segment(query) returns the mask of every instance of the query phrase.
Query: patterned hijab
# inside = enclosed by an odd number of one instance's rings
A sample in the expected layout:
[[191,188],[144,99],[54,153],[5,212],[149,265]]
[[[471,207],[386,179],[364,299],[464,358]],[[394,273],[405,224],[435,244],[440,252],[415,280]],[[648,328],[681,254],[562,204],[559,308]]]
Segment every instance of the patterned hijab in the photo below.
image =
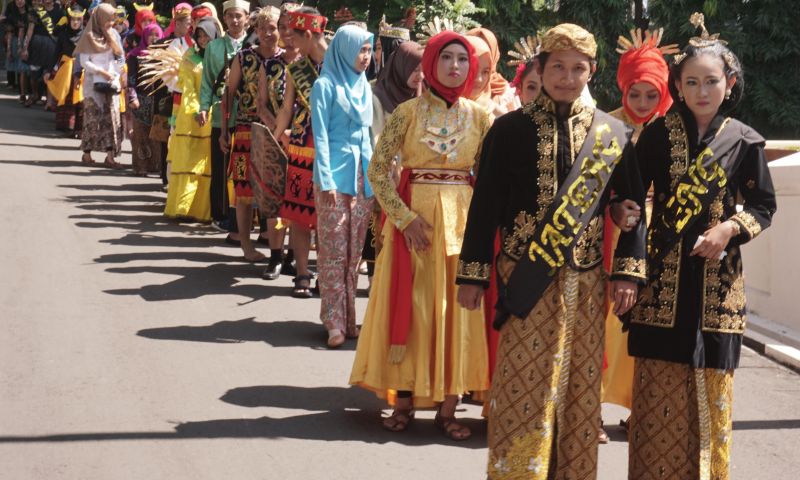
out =
[[413,98],[417,95],[417,91],[408,86],[408,79],[421,62],[424,49],[418,43],[409,41],[401,44],[389,57],[379,76],[373,91],[387,113],[392,113],[398,105]]
[[373,41],[373,34],[356,25],[345,25],[338,29],[325,55],[322,70],[320,76],[328,78],[338,91],[342,88],[344,95],[337,95],[337,102],[354,121],[363,126],[371,125],[373,115],[371,89],[364,72],[356,72],[354,66],[356,58],[365,42]]

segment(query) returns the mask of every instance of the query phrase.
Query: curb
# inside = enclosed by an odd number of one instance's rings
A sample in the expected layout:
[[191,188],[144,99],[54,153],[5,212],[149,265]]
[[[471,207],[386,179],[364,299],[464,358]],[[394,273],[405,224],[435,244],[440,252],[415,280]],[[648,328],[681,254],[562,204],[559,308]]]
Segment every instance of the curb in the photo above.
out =
[[794,371],[800,374],[800,349],[794,347],[786,344],[770,336],[754,331],[751,329],[746,331],[743,340],[744,345],[754,350],[760,354],[776,362],[781,364]]

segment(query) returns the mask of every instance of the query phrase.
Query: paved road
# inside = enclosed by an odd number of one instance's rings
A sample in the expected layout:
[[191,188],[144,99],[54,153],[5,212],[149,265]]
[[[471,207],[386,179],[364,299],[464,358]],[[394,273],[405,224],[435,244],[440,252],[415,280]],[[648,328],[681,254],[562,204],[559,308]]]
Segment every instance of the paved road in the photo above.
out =
[[[270,283],[260,280],[260,268],[241,262],[239,249],[222,246],[222,235],[200,225],[175,223],[161,217],[165,195],[159,191],[159,181],[79,164],[78,141],[61,139],[52,132],[52,117],[39,110],[22,109],[10,96],[0,96],[0,243],[3,253],[0,302],[0,479],[432,479],[484,479],[485,431],[477,406],[464,406],[461,416],[469,417],[476,436],[464,444],[450,443],[433,429],[433,412],[422,412],[410,430],[401,436],[383,431],[376,422],[383,407],[371,394],[347,386],[354,346],[332,352],[321,347],[326,336],[317,320],[319,301],[288,298],[289,278]],[[800,376],[746,350],[736,385],[733,479],[795,479],[800,468]],[[601,480],[625,479],[627,443],[619,429],[611,429],[612,443],[601,448]],[[606,421],[614,425],[625,413],[609,408]],[[363,313],[367,299],[360,298],[357,306]]]

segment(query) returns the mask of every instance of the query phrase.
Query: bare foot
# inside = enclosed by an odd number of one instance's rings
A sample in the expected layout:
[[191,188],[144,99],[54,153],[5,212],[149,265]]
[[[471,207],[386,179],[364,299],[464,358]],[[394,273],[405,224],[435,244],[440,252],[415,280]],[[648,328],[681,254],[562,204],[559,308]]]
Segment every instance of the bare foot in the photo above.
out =
[[81,158],[81,162],[85,164],[94,164],[95,162],[92,158],[90,153],[88,153],[84,152]]
[[262,261],[266,259],[265,255],[261,253],[254,249],[250,251],[245,251],[244,254],[245,259],[250,262],[258,262]]

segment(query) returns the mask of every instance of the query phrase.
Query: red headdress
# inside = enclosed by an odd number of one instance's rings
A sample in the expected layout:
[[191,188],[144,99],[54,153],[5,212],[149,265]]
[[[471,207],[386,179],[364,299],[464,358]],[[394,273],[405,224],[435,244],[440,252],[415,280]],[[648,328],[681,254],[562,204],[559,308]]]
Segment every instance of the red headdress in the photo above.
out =
[[310,31],[314,33],[323,33],[328,21],[328,20],[325,16],[299,12],[295,11],[288,11],[287,14],[290,19],[290,23],[289,28],[299,30]]
[[137,35],[142,36],[142,21],[149,20],[153,23],[157,22],[155,13],[150,9],[144,8],[136,12],[135,17],[134,30]]
[[[478,60],[473,47],[469,41],[461,34],[451,31],[446,30],[431,37],[426,44],[422,59],[423,70],[426,81],[435,92],[450,103],[455,103],[464,93],[468,94],[471,92],[474,79],[477,73],[478,65]],[[467,51],[469,58],[469,70],[466,80],[461,86],[453,88],[446,87],[440,83],[437,77],[437,65],[440,53],[447,45],[458,41]]]
[[[665,114],[672,104],[672,99],[669,92],[668,85],[669,70],[663,55],[677,52],[676,45],[669,45],[658,48],[664,29],[654,32],[647,31],[643,39],[641,30],[631,31],[632,42],[624,37],[620,36],[618,42],[620,46],[617,51],[622,54],[617,73],[617,82],[622,94],[623,107],[626,114],[637,123],[645,123],[655,116],[660,116]],[[640,117],[634,110],[629,107],[627,99],[628,92],[632,85],[641,82],[649,83],[659,91],[660,99],[658,106],[648,117]]]

